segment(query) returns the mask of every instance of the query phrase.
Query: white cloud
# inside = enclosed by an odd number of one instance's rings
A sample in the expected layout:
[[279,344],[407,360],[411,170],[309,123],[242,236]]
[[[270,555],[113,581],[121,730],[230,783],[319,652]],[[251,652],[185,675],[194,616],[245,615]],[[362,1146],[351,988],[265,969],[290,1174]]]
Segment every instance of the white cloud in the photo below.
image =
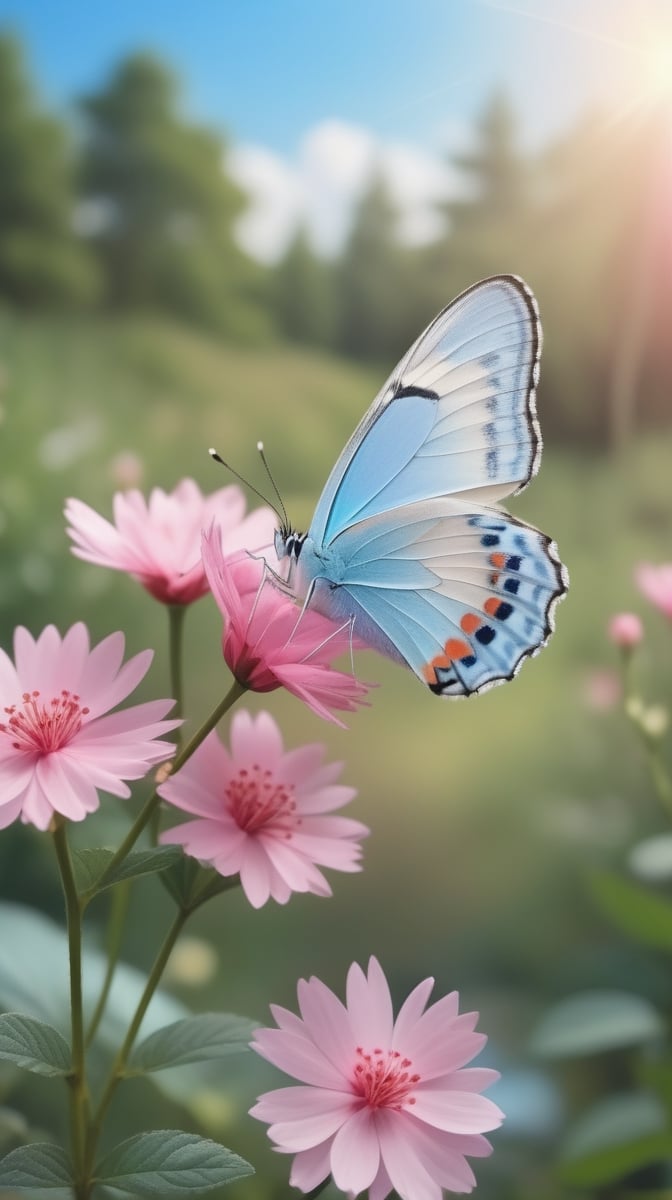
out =
[[383,175],[399,214],[399,239],[408,244],[424,244],[439,234],[443,222],[436,204],[460,190],[456,172],[449,167],[445,150],[429,151],[408,143],[382,141],[364,128],[335,119],[318,123],[305,133],[293,158],[285,158],[261,146],[241,145],[230,151],[226,169],[250,197],[249,207],[238,222],[237,237],[242,247],[255,258],[270,263],[279,259],[299,225],[304,225],[315,251],[326,257],[337,254],[347,236],[354,207],[377,170]]

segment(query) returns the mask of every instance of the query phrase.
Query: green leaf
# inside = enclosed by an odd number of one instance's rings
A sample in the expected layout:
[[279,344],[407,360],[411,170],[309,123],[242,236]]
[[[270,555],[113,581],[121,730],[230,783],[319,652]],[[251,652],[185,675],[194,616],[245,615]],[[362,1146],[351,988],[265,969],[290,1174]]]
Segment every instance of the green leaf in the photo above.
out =
[[628,856],[628,865],[633,874],[646,881],[658,883],[668,882],[672,877],[672,833],[663,833],[646,839],[634,846]]
[[258,1023],[232,1014],[205,1013],[181,1020],[158,1030],[138,1045],[133,1053],[127,1073],[132,1074],[155,1071],[202,1061],[208,1061],[246,1050],[252,1034]]
[[203,1192],[255,1173],[250,1164],[218,1143],[179,1131],[169,1130],[157,1130],[133,1136],[121,1143],[105,1157],[96,1170],[96,1179],[99,1183],[124,1190],[138,1197],[166,1197],[182,1195],[186,1192]]
[[672,952],[672,904],[642,887],[609,872],[600,872],[591,877],[591,888],[598,905],[620,930],[640,942],[668,952]]
[[17,1065],[34,1073],[47,1076],[63,1076],[68,1074],[71,1068],[71,1059],[70,1048],[62,1035],[51,1026],[32,1017],[17,1013],[0,1014],[0,1059],[11,1061]]
[[162,874],[161,881],[178,905],[187,908],[199,878],[204,871],[199,862],[192,857],[182,853],[179,860],[166,872]]
[[548,1058],[558,1058],[580,1056],[643,1043],[664,1034],[666,1024],[648,1000],[638,995],[619,991],[594,991],[582,992],[566,998],[545,1013],[531,1037],[530,1048],[535,1054]]
[[114,851],[98,848],[76,849],[72,851],[73,864],[78,890],[89,898],[99,892],[117,884],[122,881],[154,873],[163,872],[174,866],[183,856],[180,848],[176,846],[160,846],[130,852],[126,858],[106,877],[103,883],[99,882],[114,856]]
[[72,1194],[72,1173],[69,1159],[65,1152],[58,1146],[46,1143],[36,1143],[14,1149],[0,1161],[0,1187],[17,1191],[30,1190],[31,1197],[47,1193],[56,1200],[56,1196],[70,1198]]
[[601,1187],[619,1179],[637,1169],[672,1155],[672,1133],[668,1127],[665,1109],[655,1097],[641,1093],[631,1093],[611,1097],[601,1102],[584,1115],[567,1140],[560,1169],[561,1178],[570,1185],[584,1187]]

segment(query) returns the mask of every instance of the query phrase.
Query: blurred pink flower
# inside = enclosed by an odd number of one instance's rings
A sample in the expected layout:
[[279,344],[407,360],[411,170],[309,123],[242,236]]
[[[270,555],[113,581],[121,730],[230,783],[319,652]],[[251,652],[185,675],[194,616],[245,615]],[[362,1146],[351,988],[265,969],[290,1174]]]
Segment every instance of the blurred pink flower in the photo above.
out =
[[284,905],[293,892],[309,892],[327,897],[332,891],[317,864],[348,872],[360,871],[361,848],[359,843],[370,831],[357,821],[329,814],[349,803],[356,793],[353,789],[334,784],[342,769],[342,763],[323,765],[325,747],[315,743],[285,753],[279,728],[271,716],[263,712],[254,717],[244,711],[235,714],[230,729],[231,754],[213,731],[175,777],[171,777],[157,790],[164,800],[198,817],[161,834],[161,842],[182,843],[186,853],[210,865],[225,876],[238,875],[249,902],[257,909],[271,898]]
[[672,620],[672,563],[656,565],[642,563],[635,568],[635,580],[642,594],[670,620]]
[[140,582],[153,597],[166,604],[189,604],[203,596],[208,588],[201,560],[201,534],[216,518],[225,555],[245,549],[252,552],[264,551],[273,541],[276,522],[275,513],[263,506],[245,517],[245,498],[239,486],[230,485],[205,498],[193,479],[183,479],[170,494],[157,487],[151,491],[148,503],[138,490],[116,493],[113,500],[114,525],[80,500],[70,499],[66,502],[65,513],[75,555],[90,562],[128,572]]
[[352,641],[349,629],[340,629],[326,618],[309,609],[303,612],[274,583],[264,563],[249,557],[225,558],[217,529],[214,525],[203,537],[202,560],[211,590],[224,619],[222,647],[225,660],[235,678],[249,689],[265,693],[283,686],[308,705],[317,715],[342,725],[329,709],[353,710],[362,703],[368,687],[349,674],[330,668],[331,660],[351,649]]
[[169,698],[140,704],[115,713],[109,712],[131,693],[147,672],[154,653],[150,650],[142,651],[122,666],[125,643],[123,633],[113,633],[91,651],[87,626],[77,622],[62,639],[54,625],[47,626],[36,641],[23,626],[16,629],[14,639],[15,663],[0,649],[0,706],[6,715],[0,727],[0,829],[18,818],[46,830],[55,811],[76,822],[99,807],[98,789],[126,799],[131,792],[124,780],[143,778],[151,765],[164,761],[174,753],[174,745],[158,739],[179,725],[179,720],[162,720],[175,702]]
[[278,1151],[295,1155],[289,1182],[304,1192],[313,1191],[330,1173],[337,1187],[353,1196],[368,1189],[371,1200],[382,1200],[394,1189],[403,1200],[438,1200],[444,1188],[454,1192],[471,1192],[476,1180],[464,1156],[487,1156],[492,1148],[482,1134],[499,1126],[504,1114],[480,1092],[498,1078],[497,1072],[483,1068],[462,1069],[483,1047],[486,1037],[474,1032],[478,1013],[458,1014],[458,995],[455,991],[424,1010],[435,981],[426,978],[406,999],[395,1022],[387,980],[375,957],[369,959],[368,978],[356,963],[347,972],[347,1007],[316,977],[298,984],[300,1017],[277,1005],[270,1008],[279,1028],[256,1030],[253,1049],[303,1085],[278,1089],[261,1096],[250,1115],[271,1123],[268,1132]]
[[628,612],[624,612],[612,616],[608,625],[608,634],[611,641],[617,646],[623,649],[632,649],[642,641],[644,634],[642,622],[638,615]]
[[608,669],[594,669],[584,676],[582,689],[584,702],[587,707],[595,711],[608,711],[614,708],[622,699],[622,685],[618,672]]

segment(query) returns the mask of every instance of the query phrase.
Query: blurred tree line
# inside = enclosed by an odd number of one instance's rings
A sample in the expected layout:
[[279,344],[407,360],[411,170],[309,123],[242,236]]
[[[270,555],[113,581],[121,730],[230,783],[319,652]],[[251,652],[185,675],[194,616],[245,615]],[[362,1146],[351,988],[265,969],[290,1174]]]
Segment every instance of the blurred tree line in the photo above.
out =
[[177,81],[167,66],[145,54],[124,60],[99,92],[81,100],[74,128],[42,111],[17,41],[0,35],[0,299],[17,306],[163,310],[228,338],[256,343],[275,337],[390,366],[440,307],[477,278],[502,271],[524,274],[538,295],[548,336],[544,358],[545,428],[556,437],[596,445],[624,443],[635,429],[668,421],[672,344],[666,329],[672,276],[672,176],[667,119],[654,112],[634,124],[589,115],[562,140],[538,154],[520,152],[515,119],[505,94],[493,96],[475,130],[471,150],[453,161],[464,177],[463,195],[443,205],[443,232],[429,247],[409,248],[398,239],[396,211],[382,174],[374,175],[358,205],[345,246],[334,262],[316,256],[306,231],[300,228],[276,268],[261,268],[237,247],[233,227],[246,199],[226,172],[223,137],[183,118]]

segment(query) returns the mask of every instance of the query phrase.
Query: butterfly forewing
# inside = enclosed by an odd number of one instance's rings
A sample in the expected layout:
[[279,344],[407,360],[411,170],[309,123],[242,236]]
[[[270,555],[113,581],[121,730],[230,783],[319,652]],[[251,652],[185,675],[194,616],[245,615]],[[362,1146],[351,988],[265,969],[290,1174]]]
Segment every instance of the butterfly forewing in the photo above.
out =
[[474,286],[445,309],[415,343],[388,380],[338,460],[320,500],[309,532],[317,544],[327,544],[352,523],[408,503],[446,495],[467,494],[474,503],[492,502],[522,488],[536,469],[540,444],[534,397],[541,337],[536,305],[528,288],[517,278],[503,275]]

